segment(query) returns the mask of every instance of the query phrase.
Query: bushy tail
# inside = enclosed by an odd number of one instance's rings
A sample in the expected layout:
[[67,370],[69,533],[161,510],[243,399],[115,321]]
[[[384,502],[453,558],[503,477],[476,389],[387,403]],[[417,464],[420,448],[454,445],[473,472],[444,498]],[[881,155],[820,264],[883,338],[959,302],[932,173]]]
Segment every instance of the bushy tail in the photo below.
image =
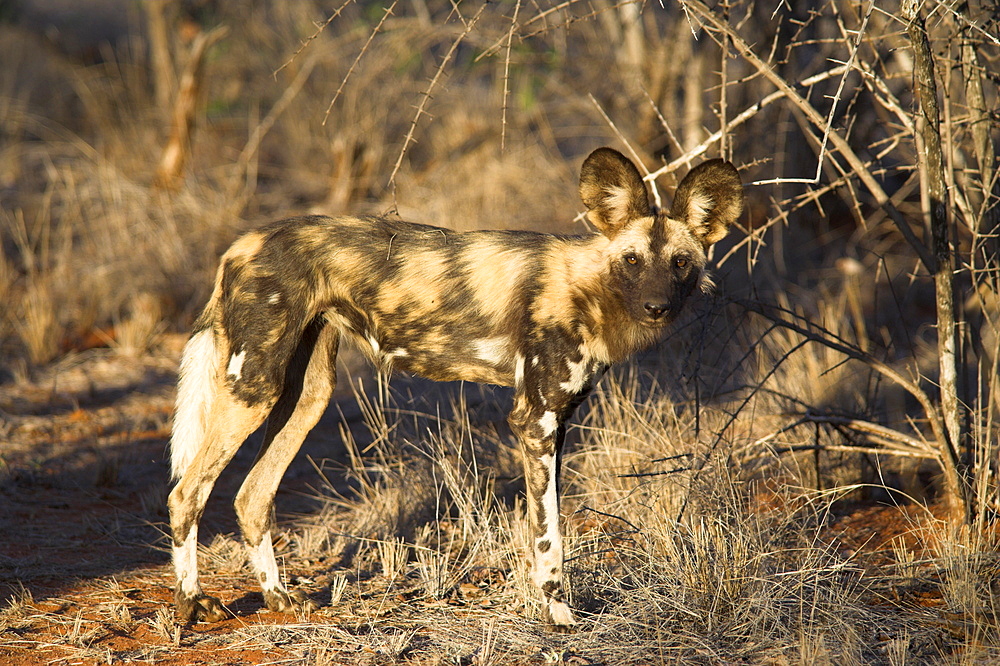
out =
[[193,460],[203,442],[207,415],[215,399],[217,364],[217,356],[214,332],[209,327],[193,335],[185,346],[181,364],[173,427],[170,443],[171,461],[171,478],[175,480],[180,478]]

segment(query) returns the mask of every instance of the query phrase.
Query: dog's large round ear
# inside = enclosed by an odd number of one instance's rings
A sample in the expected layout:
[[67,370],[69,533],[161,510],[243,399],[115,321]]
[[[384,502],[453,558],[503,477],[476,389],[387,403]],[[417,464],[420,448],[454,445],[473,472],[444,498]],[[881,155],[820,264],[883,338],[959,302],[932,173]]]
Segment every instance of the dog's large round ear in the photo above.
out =
[[706,248],[725,237],[731,224],[737,220],[742,213],[744,204],[744,193],[738,170],[730,163],[717,158],[700,164],[688,173],[677,188],[669,217],[685,222]]
[[650,215],[647,191],[639,171],[629,159],[614,149],[603,147],[592,152],[582,164],[580,180],[580,196],[588,210],[588,219],[606,236],[612,237],[633,219]]

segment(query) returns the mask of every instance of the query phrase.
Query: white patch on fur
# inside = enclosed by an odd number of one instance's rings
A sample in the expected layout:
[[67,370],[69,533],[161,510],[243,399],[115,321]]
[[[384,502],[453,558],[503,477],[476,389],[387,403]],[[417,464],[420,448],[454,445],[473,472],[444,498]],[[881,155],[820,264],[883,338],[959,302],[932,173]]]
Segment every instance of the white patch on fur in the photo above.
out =
[[533,367],[537,367],[539,363],[539,358],[538,356],[534,356],[531,363]]
[[525,357],[517,353],[515,356],[514,373],[514,386],[519,387],[523,384],[525,367]]
[[627,188],[613,186],[609,186],[604,188],[606,195],[606,202],[618,215],[623,216],[627,211],[632,199],[632,190]]
[[701,225],[707,218],[709,213],[712,209],[714,204],[713,200],[707,195],[700,192],[695,192],[689,201],[687,213],[688,216],[686,221],[688,225]]
[[388,355],[391,357],[404,357],[409,355],[408,351],[403,348],[398,348],[394,350]]
[[246,350],[244,349],[238,353],[234,353],[230,357],[226,373],[228,377],[232,377],[234,381],[241,379],[241,374],[242,366],[246,356]]
[[543,436],[547,437],[553,434],[557,429],[559,424],[558,423],[557,415],[551,411],[546,411],[538,422],[539,426],[542,428]]
[[175,480],[180,478],[194,458],[204,439],[205,421],[215,397],[216,350],[214,336],[210,328],[193,335],[185,346],[181,364],[170,445],[171,457],[171,478]]
[[277,304],[280,300],[280,293],[274,293],[269,297],[267,302],[270,304]]
[[482,360],[495,365],[501,364],[508,356],[508,351],[509,341],[507,337],[501,336],[496,337],[476,340],[472,343],[476,356]]
[[266,531],[263,536],[260,543],[256,548],[248,546],[248,552],[250,563],[260,582],[262,589],[267,590],[283,589],[274,554],[270,531]]
[[575,618],[571,610],[567,604],[560,601],[550,600],[548,607],[549,616],[553,624],[560,626],[572,626],[576,624]]
[[377,358],[380,352],[380,346],[378,340],[373,336],[368,336],[368,342],[370,345],[376,358]]
[[187,596],[193,596],[202,593],[198,579],[197,548],[197,526],[192,526],[182,545],[173,547],[173,562],[178,590]]
[[580,361],[575,363],[567,359],[566,363],[570,372],[569,380],[560,383],[560,388],[572,395],[580,393],[584,388],[587,380],[589,361],[587,357],[586,350],[581,348],[584,358]]

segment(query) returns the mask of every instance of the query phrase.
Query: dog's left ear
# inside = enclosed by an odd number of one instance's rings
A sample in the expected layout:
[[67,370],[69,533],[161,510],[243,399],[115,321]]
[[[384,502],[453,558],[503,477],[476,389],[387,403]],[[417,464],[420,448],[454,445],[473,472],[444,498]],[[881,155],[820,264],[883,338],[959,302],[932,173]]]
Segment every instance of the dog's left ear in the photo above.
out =
[[639,171],[631,161],[619,152],[606,146],[592,152],[582,164],[579,189],[581,198],[588,209],[587,217],[605,236],[613,237],[632,220],[651,215],[646,188]]
[[677,188],[669,216],[685,222],[706,249],[726,236],[729,226],[739,218],[743,211],[744,197],[741,179],[736,168],[731,163],[718,159],[713,159],[700,164],[688,173]]

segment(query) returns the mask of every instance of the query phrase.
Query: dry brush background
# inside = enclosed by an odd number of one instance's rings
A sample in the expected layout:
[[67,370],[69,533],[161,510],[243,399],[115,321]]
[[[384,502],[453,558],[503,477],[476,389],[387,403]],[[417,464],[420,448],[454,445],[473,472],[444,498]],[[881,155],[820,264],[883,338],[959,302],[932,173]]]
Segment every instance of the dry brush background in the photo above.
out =
[[[0,8],[0,658],[11,663],[538,663],[987,663],[1000,657],[996,578],[997,449],[1000,436],[998,213],[998,19],[987,2],[639,2],[596,0],[247,2],[6,0]],[[573,421],[565,476],[570,592],[585,621],[570,636],[547,632],[520,564],[524,538],[518,458],[503,420],[510,398],[505,390],[374,377],[357,359],[346,358],[337,398],[278,494],[279,550],[289,578],[326,605],[306,618],[266,613],[244,566],[229,506],[240,472],[227,473],[210,506],[201,552],[206,588],[231,605],[237,617],[214,626],[176,627],[172,621],[165,530],[166,446],[179,345],[208,293],[217,258],[240,231],[301,212],[375,212],[443,226],[582,231],[575,180],[584,155],[607,143],[642,162],[657,201],[667,202],[679,177],[705,157],[725,156],[741,168],[750,204],[738,228],[715,251],[716,294],[695,305],[664,344],[607,376]],[[245,470],[254,453],[249,445],[233,466]]]

